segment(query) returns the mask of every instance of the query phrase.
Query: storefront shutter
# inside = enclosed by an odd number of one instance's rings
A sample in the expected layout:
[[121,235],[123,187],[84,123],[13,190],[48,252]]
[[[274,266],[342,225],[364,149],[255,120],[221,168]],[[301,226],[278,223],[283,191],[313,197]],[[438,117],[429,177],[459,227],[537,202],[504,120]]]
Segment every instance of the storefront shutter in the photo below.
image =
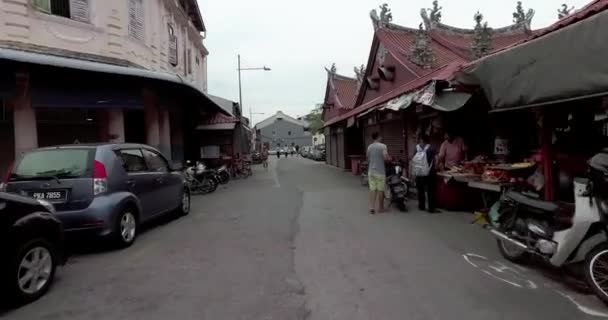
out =
[[367,150],[367,146],[374,142],[373,141],[372,134],[375,132],[379,132],[379,127],[376,125],[369,125],[364,128],[365,142],[365,150]]
[[143,0],[129,0],[129,35],[139,40],[144,40],[144,19],[143,4]]
[[85,22],[90,22],[90,18],[89,13],[90,9],[89,4],[89,0],[70,0],[70,13],[71,19],[78,21]]
[[332,153],[331,154],[331,165],[336,166],[338,166],[338,162],[337,157],[338,159],[337,150],[337,136],[334,132],[331,136]]
[[346,168],[345,163],[345,146],[344,141],[345,143],[344,136],[344,132],[341,132],[337,134],[337,166],[341,168]]
[[406,154],[406,143],[404,135],[404,127],[401,119],[388,122],[382,123],[382,130],[381,134],[383,138],[383,142],[387,145],[388,153],[392,156],[399,158],[397,159],[405,160]]

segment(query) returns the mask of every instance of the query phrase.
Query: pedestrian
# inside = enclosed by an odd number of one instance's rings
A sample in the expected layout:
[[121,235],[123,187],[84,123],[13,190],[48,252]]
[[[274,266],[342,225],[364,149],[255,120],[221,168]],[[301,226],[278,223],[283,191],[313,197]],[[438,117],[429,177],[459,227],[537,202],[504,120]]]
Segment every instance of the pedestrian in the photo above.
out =
[[[429,137],[424,134],[420,134],[416,148],[416,153],[412,160],[412,168],[413,174],[416,180],[416,184],[418,191],[419,210],[423,211],[427,209],[429,213],[436,213],[436,178],[437,178],[435,166],[435,150],[430,143]],[[428,206],[426,203],[428,199]]]
[[261,155],[263,167],[264,168],[267,170],[268,168],[268,160],[269,154],[268,147],[264,147],[262,152]]
[[279,158],[280,160],[281,154],[281,150],[279,147],[277,150],[277,158]]
[[382,140],[378,132],[374,132],[372,135],[374,142],[369,145],[367,149],[368,171],[368,182],[370,190],[370,214],[380,213],[384,211],[384,196],[386,176],[385,161],[389,161],[389,156],[387,150],[387,146],[381,142]]
[[300,155],[299,151],[300,153],[300,146],[298,145],[295,146],[296,154],[297,155],[299,156]]
[[437,161],[438,163],[439,170],[449,170],[460,163],[465,160],[467,148],[462,138],[456,136],[452,131],[446,130],[444,137],[444,141],[441,145]]

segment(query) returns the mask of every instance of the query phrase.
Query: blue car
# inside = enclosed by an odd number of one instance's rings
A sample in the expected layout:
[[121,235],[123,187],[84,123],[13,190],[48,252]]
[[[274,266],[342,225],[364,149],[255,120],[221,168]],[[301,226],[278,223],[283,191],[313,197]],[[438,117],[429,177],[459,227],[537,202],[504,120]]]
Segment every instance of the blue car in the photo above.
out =
[[6,191],[53,203],[56,210],[55,216],[62,222],[66,233],[82,232],[112,239],[118,246],[127,247],[134,243],[141,223],[160,215],[170,213],[185,215],[190,212],[190,192],[181,173],[181,166],[172,166],[159,151],[149,146],[138,144],[77,144],[35,149],[25,153],[18,159],[4,182]]

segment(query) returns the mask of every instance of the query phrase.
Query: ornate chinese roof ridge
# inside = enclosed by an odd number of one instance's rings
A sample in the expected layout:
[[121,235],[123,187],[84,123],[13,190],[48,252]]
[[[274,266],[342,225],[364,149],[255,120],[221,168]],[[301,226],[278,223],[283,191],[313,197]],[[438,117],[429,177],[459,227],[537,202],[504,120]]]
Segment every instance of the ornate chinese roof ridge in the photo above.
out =
[[330,100],[340,109],[352,109],[356,101],[357,92],[359,87],[359,81],[355,78],[345,76],[337,73],[334,65],[331,69],[324,68],[328,74],[328,86],[325,104]]

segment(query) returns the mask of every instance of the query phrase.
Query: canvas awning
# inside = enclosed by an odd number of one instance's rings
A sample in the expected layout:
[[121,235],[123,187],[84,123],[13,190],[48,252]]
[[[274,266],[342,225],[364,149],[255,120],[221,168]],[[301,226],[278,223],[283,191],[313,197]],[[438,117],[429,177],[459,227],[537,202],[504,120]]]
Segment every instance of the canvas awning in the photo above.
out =
[[481,86],[494,111],[499,111],[532,106],[545,105],[608,94],[608,64],[605,57],[608,47],[605,33],[608,28],[608,0],[597,0],[587,7],[549,28],[550,30],[534,36],[528,41],[511,48],[486,57],[470,64],[454,77],[460,83],[466,85]]

